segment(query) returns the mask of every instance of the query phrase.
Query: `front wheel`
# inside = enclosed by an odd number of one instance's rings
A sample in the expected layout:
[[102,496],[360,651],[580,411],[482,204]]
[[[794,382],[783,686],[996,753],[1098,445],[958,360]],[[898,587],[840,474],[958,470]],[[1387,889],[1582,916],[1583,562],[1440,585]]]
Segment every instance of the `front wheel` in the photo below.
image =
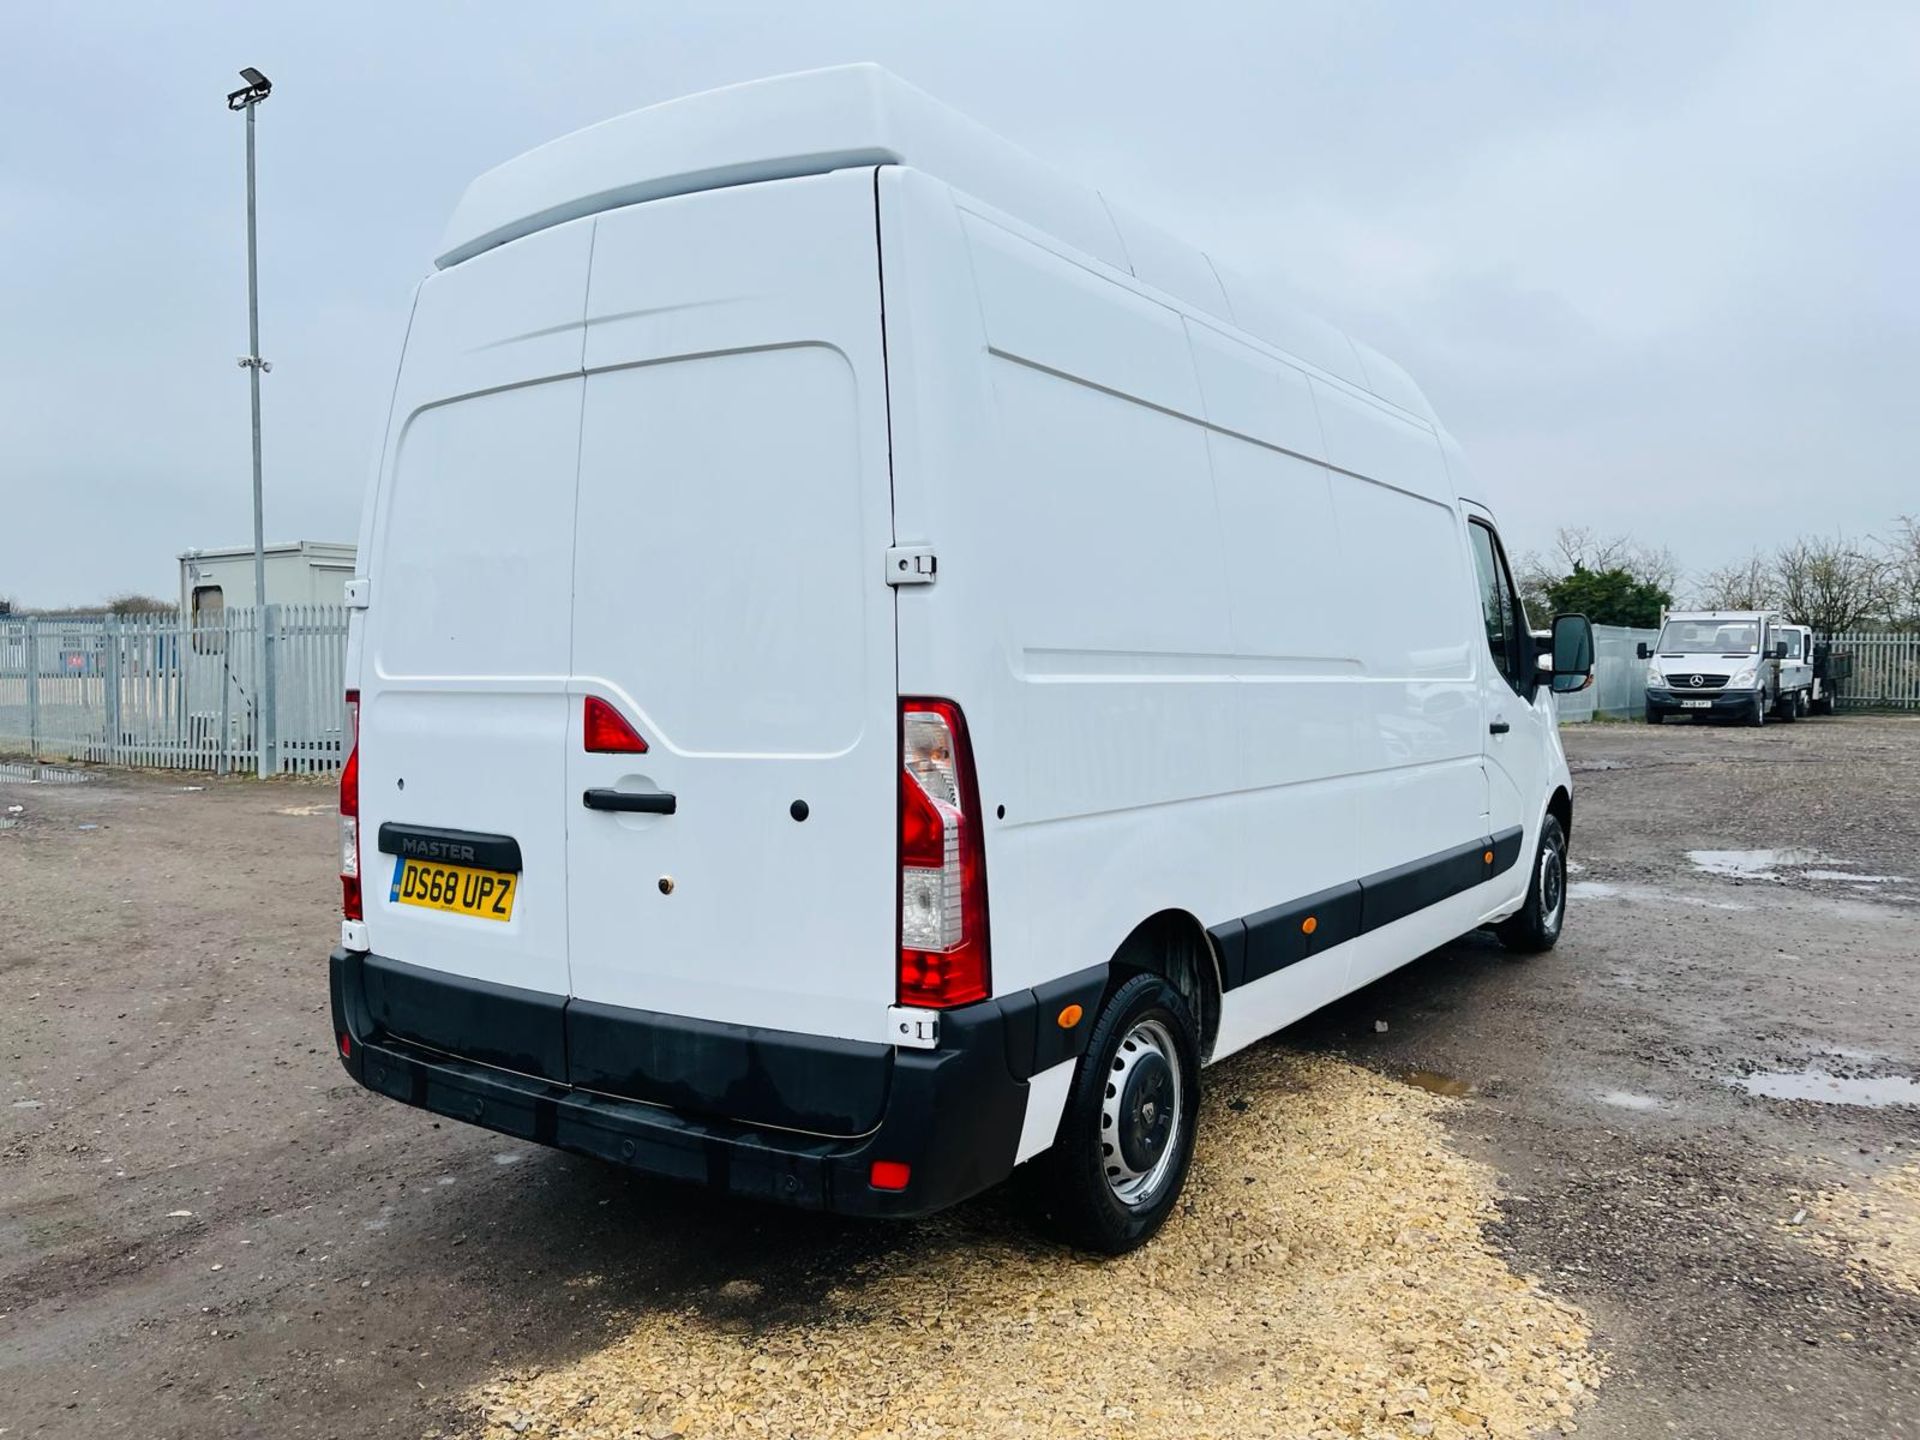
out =
[[1763,691],[1754,698],[1752,712],[1747,721],[1749,727],[1762,727],[1766,722],[1767,702]]
[[1564,920],[1566,893],[1566,837],[1559,820],[1550,814],[1544,820],[1526,901],[1522,909],[1496,927],[1496,934],[1506,948],[1519,953],[1540,953],[1551,949],[1558,940]]
[[1176,1203],[1192,1159],[1200,1089],[1197,1029],[1185,999],[1173,985],[1158,975],[1138,974],[1126,980],[1104,1006],[1077,1068],[1057,1139],[1038,1167],[1036,1200],[1052,1227],[1073,1246],[1116,1256],[1142,1245],[1159,1229]]
[[1662,713],[1650,705],[1645,708],[1645,724],[1656,725],[1662,723]]

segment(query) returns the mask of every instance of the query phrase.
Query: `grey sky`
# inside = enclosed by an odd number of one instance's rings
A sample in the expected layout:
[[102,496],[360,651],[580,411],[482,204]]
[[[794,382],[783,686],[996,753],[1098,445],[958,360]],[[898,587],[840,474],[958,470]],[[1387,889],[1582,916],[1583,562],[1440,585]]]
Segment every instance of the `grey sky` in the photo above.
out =
[[462,187],[477,172],[564,131],[665,98],[763,74],[871,58],[1249,272],[1274,274],[1408,367],[1462,441],[1517,550],[1543,544],[1561,522],[1639,532],[1699,570],[1807,527],[1870,533],[1920,506],[1920,9],[1910,5],[1548,4],[1069,5],[335,4],[326,6],[10,4],[0,54],[0,592],[34,604],[84,603],[127,587],[172,594],[178,550],[249,539],[240,120],[222,107],[240,64],[261,66],[277,86],[260,117],[268,538],[351,539],[409,297]]

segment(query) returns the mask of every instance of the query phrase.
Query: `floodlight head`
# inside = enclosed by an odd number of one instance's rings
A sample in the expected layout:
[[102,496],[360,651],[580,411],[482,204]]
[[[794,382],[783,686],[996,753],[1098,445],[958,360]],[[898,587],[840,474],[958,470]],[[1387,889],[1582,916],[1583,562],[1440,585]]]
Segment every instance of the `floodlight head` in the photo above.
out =
[[246,87],[229,93],[227,101],[230,110],[248,109],[268,97],[272,88],[270,80],[255,67],[243,67],[239,73],[247,83]]

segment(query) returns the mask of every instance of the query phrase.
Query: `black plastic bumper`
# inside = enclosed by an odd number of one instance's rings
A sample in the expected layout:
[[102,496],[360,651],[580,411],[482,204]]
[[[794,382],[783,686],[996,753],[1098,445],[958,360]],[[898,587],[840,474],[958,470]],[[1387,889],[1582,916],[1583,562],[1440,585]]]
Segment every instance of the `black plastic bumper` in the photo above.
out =
[[[995,1185],[1011,1172],[1025,1115],[1028,1076],[1081,1053],[1106,982],[1106,966],[1095,967],[1043,988],[942,1012],[937,1050],[897,1049],[886,1056],[883,1108],[877,1126],[854,1138],[834,1138],[643,1103],[479,1062],[391,1033],[369,1002],[369,971],[392,963],[336,948],[329,963],[333,1027],[347,1073],[373,1091],[452,1119],[734,1194],[846,1214],[907,1217],[931,1213]],[[910,1168],[905,1189],[876,1189],[869,1181],[876,1161],[901,1162]],[[446,976],[447,1002],[472,1010],[473,984]],[[1071,1000],[1083,1005],[1086,1018],[1069,1032],[1049,1022]],[[781,1032],[750,1032],[761,1052],[781,1049]],[[711,1031],[710,1021],[684,1023]]]
[[[1748,718],[1753,714],[1756,691],[1724,691],[1708,696],[1696,695],[1683,691],[1649,689],[1645,693],[1646,710],[1657,715],[1693,715]],[[1682,707],[1681,700],[1709,699],[1711,703],[1707,708]]]

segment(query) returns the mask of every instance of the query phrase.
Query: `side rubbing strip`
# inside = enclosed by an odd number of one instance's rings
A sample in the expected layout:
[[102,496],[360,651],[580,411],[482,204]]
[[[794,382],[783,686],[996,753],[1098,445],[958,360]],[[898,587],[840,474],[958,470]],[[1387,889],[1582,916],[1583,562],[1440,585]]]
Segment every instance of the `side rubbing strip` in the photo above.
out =
[[1259,979],[1468,890],[1511,869],[1519,858],[1524,837],[1521,827],[1514,828],[1278,906],[1209,928],[1221,954],[1223,987],[1228,990]]
[[1349,882],[1294,902],[1247,916],[1245,980],[1251,982],[1356,937],[1362,929],[1362,886],[1357,882]]
[[1482,838],[1433,856],[1368,876],[1360,882],[1363,893],[1362,931],[1371,931],[1455,895],[1490,878],[1491,868],[1483,858],[1491,843]]
[[1492,837],[1493,862],[1489,874],[1500,874],[1511,868],[1519,859],[1523,834],[1522,828],[1516,826],[1500,832]]
[[1209,934],[1214,942],[1220,959],[1222,988],[1231,990],[1245,982],[1244,968],[1247,938],[1247,925],[1244,920],[1236,919],[1209,928]]

